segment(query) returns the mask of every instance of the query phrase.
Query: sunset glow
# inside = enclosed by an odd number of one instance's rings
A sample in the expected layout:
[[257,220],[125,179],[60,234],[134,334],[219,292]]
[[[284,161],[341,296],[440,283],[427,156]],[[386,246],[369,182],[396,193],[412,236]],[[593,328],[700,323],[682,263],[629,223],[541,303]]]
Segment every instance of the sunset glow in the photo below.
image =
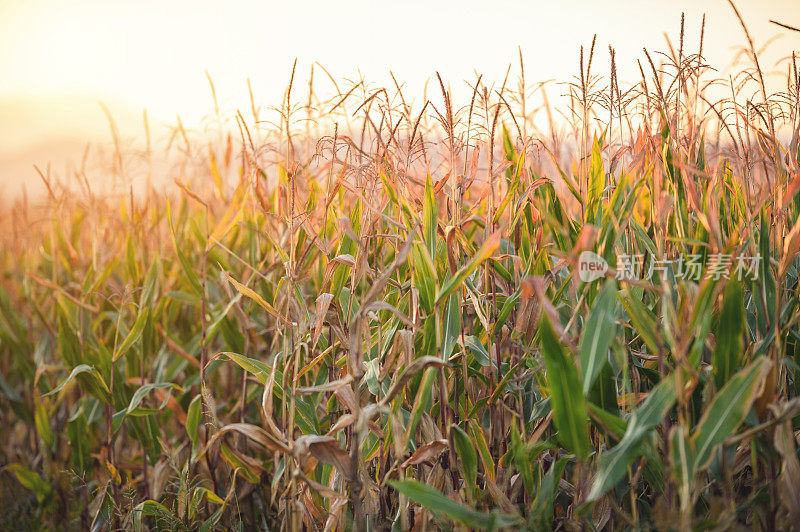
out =
[[[0,71],[0,179],[8,181],[33,177],[32,164],[50,160],[36,146],[59,146],[62,153],[51,158],[55,165],[63,164],[68,153],[73,159],[83,151],[65,146],[108,141],[107,120],[96,101],[107,103],[125,136],[142,137],[141,115],[146,108],[153,124],[173,124],[177,115],[191,128],[214,109],[205,72],[210,73],[225,113],[249,108],[248,78],[258,104],[267,107],[281,100],[294,58],[298,59],[298,77],[305,81],[312,63],[317,62],[338,77],[358,78],[359,73],[374,84],[391,84],[390,71],[405,83],[406,92],[421,100],[424,83],[439,71],[457,94],[469,92],[466,83],[478,73],[491,80],[502,80],[509,64],[516,65],[520,47],[531,83],[550,80],[569,81],[577,70],[579,45],[587,46],[596,33],[599,67],[607,71],[608,45],[615,47],[622,81],[638,79],[635,60],[643,57],[642,48],[666,50],[665,34],[677,45],[681,12],[686,13],[687,47],[696,49],[703,14],[707,14],[704,53],[710,65],[728,66],[745,39],[727,2],[720,0],[662,2],[646,0],[636,2],[612,1],[531,2],[504,0],[488,11],[482,2],[278,2],[144,1],[137,2],[10,0],[0,3]],[[747,0],[738,4],[758,47],[773,36],[784,34],[768,47],[761,61],[771,68],[800,38],[769,23],[769,19],[800,23],[800,2]],[[318,68],[319,87],[333,89]]]

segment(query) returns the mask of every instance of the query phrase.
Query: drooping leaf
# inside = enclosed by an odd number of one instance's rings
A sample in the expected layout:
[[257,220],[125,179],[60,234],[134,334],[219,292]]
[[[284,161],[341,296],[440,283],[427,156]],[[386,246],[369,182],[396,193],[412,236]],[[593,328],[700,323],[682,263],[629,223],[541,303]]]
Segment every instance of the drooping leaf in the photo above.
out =
[[[52,390],[44,395],[45,397],[57,394],[69,384],[74,379],[78,378],[82,385],[88,391],[102,401],[106,402],[110,402],[110,391],[108,387],[100,374],[94,367],[87,364],[81,364],[72,369],[68,377]],[[83,379],[80,375],[84,375]]]
[[415,452],[400,465],[401,469],[406,469],[411,466],[414,465],[431,460],[439,456],[442,452],[448,448],[448,442],[444,439],[438,439],[420,446]]
[[33,491],[36,496],[37,500],[40,504],[44,503],[52,494],[52,489],[51,485],[35,472],[19,464],[10,464],[4,468],[13,473],[21,484],[27,489]]
[[401,391],[411,378],[419,372],[430,367],[443,367],[448,364],[437,357],[425,356],[416,359],[398,375],[393,380],[390,387],[381,401],[381,404],[387,404]]
[[169,388],[182,392],[184,390],[178,385],[170,382],[168,383],[152,383],[146,384],[138,388],[134,394],[126,410],[126,414],[130,415],[141,403],[148,393],[154,390]]
[[222,352],[217,355],[217,357],[226,357],[228,358],[237,364],[243,369],[254,375],[262,384],[266,384],[268,380],[270,372],[270,368],[262,362],[236,353],[228,352]]
[[164,529],[181,530],[185,529],[182,525],[181,521],[167,508],[162,504],[153,500],[145,500],[136,506],[132,511],[134,530],[137,532],[143,530],[143,518],[147,517],[151,518],[158,529]]
[[227,279],[241,294],[257,303],[261,308],[284,324],[291,326],[291,324],[287,318],[281,314],[261,296],[252,289],[237,281],[226,272],[223,269],[222,273]]
[[492,530],[502,527],[510,527],[520,524],[520,517],[494,512],[490,514],[482,513],[450,499],[434,488],[426,484],[413,480],[404,481],[388,481],[389,485],[410,499],[432,512],[444,515],[468,527],[481,530]]

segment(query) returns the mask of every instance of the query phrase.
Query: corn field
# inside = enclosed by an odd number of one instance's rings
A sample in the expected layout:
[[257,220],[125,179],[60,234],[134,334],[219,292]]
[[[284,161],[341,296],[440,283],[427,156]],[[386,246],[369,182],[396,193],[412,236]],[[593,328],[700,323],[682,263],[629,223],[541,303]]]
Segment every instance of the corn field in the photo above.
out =
[[[578,76],[564,85],[530,84],[521,55],[502,84],[471,79],[469,101],[454,102],[448,84],[436,76],[422,104],[403,94],[402,84],[377,88],[361,80],[337,83],[334,96],[325,99],[294,70],[279,106],[215,118],[202,135],[178,125],[171,133],[166,186],[149,180],[154,148],[140,149],[117,137],[101,168],[117,186],[100,194],[82,169],[72,177],[41,172],[47,193],[8,202],[0,213],[0,523],[2,529],[160,530],[737,529],[790,530],[800,526],[800,294],[798,288],[800,233],[800,80],[793,52],[779,66],[785,89],[769,92],[753,45],[744,48],[747,64],[727,78],[704,63],[701,40],[680,32],[680,42],[663,54],[644,53],[638,66],[641,77],[628,85],[617,79],[614,50],[602,66],[594,41],[580,50]],[[559,110],[548,105],[547,93],[566,93]],[[148,176],[148,185],[132,191],[131,175]]]

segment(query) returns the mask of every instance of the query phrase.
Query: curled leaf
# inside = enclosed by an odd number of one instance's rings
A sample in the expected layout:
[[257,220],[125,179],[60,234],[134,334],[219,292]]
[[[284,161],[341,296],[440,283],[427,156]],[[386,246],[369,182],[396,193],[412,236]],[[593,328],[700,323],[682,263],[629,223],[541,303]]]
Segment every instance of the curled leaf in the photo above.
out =
[[424,369],[430,367],[441,367],[448,366],[448,363],[439,358],[431,356],[424,356],[415,360],[394,380],[386,394],[382,399],[380,405],[387,405],[403,388],[406,384],[415,374]]
[[439,439],[427,443],[417,448],[415,452],[400,465],[400,469],[406,469],[413,465],[428,461],[440,455],[445,450],[448,448],[448,443],[446,439]]

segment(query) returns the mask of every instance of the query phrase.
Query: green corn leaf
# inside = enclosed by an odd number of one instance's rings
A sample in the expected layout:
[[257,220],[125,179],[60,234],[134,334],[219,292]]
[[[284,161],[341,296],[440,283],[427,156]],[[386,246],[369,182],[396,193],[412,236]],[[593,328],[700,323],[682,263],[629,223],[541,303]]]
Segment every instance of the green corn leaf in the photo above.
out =
[[86,472],[90,465],[91,441],[91,433],[89,430],[88,421],[82,407],[67,421],[67,432],[71,449],[71,465],[80,473]]
[[606,361],[606,357],[612,341],[615,335],[616,324],[615,317],[615,311],[617,300],[616,294],[617,290],[615,281],[611,279],[605,283],[604,287],[596,299],[593,306],[580,341],[579,349],[583,379],[583,388],[584,394],[588,393]]
[[467,264],[462,267],[451,277],[445,282],[436,297],[435,303],[438,304],[447,297],[470,276],[481,263],[489,258],[500,245],[501,239],[501,234],[498,230],[490,236]]
[[379,173],[379,175],[383,185],[383,190],[391,202],[396,205],[399,205],[399,201],[397,195],[395,191],[396,184],[389,181],[389,177],[382,169]]
[[540,336],[542,344],[542,354],[544,358],[548,385],[550,389],[554,421],[559,439],[567,449],[575,454],[579,460],[586,460],[590,455],[592,446],[589,435],[587,399],[583,392],[577,369],[572,359],[567,357],[546,314],[542,313],[540,324]]
[[404,481],[389,481],[388,484],[402,494],[430,511],[444,515],[470,528],[482,530],[493,530],[498,528],[515,526],[520,524],[520,517],[494,512],[490,514],[482,513],[450,499],[434,488],[426,484],[413,480]]
[[33,491],[36,496],[37,500],[40,504],[46,501],[52,495],[52,488],[50,484],[33,471],[19,464],[9,464],[5,469],[13,473],[21,484],[27,489]]
[[419,291],[420,303],[423,309],[429,314],[433,312],[435,301],[437,280],[436,271],[432,258],[427,247],[420,244],[413,244],[411,251],[411,262],[413,270],[413,284]]
[[695,450],[691,440],[687,436],[685,428],[679,425],[674,428],[670,436],[670,458],[672,470],[672,475],[678,487],[679,495],[683,504],[691,504],[691,491],[693,487],[696,469],[695,470],[696,462]]
[[149,269],[145,279],[140,301],[140,306],[145,307],[149,307],[154,304],[157,293],[157,287],[159,279],[159,260],[157,258]]
[[716,447],[735,432],[746,416],[754,399],[758,386],[770,367],[771,363],[767,358],[761,357],[734,375],[716,395],[699,422],[692,435],[692,442],[696,451],[698,470],[706,467],[711,460]]
[[469,423],[470,433],[471,436],[482,462],[484,473],[489,480],[493,482],[495,478],[495,464],[492,456],[490,452],[482,429],[479,423],[475,419],[470,419]]
[[492,366],[492,361],[487,349],[476,337],[471,335],[465,337],[464,341],[467,347],[473,355],[475,359],[481,366],[486,367]]
[[202,297],[203,293],[203,289],[202,284],[193,266],[182,250],[179,244],[175,233],[171,210],[169,201],[167,207],[168,223],[170,228],[170,232],[175,250],[176,255],[182,267],[185,278],[189,286],[197,297]]
[[161,529],[184,530],[181,521],[168,509],[160,503],[152,500],[145,500],[134,508],[132,512],[134,529],[137,532],[143,530],[142,518],[146,517],[150,517],[153,521],[157,529]]
[[223,512],[225,508],[221,507],[216,511],[207,519],[203,523],[199,528],[198,532],[207,532],[219,529],[218,523],[222,517]]
[[126,414],[130,415],[133,411],[137,409],[148,393],[153,390],[169,388],[182,392],[182,388],[176,384],[169,382],[167,383],[150,383],[142,386],[136,390],[126,410]]
[[139,285],[139,269],[136,260],[136,249],[134,241],[131,235],[129,234],[126,240],[126,266],[131,280],[134,285]]
[[438,212],[433,190],[433,185],[429,174],[426,180],[424,201],[423,206],[423,220],[425,237],[425,241],[430,257],[435,260],[437,245],[437,234],[438,224],[437,220]]
[[72,380],[77,378],[82,387],[102,401],[108,403],[111,397],[109,389],[99,372],[92,366],[85,364],[81,364],[72,369],[68,377],[64,380],[52,390],[43,396],[49,396],[54,395],[66,387]]
[[48,410],[44,400],[38,396],[34,397],[35,404],[34,417],[35,427],[45,446],[52,447],[55,441],[55,435],[51,428]]
[[198,430],[202,415],[201,407],[202,399],[201,395],[199,394],[194,397],[187,410],[186,427],[187,433],[192,443],[193,449],[197,447],[199,439],[199,435]]
[[223,274],[232,285],[244,296],[252,300],[268,313],[286,325],[292,326],[288,319],[281,314],[261,296],[251,288],[237,281],[226,272],[223,270]]
[[146,307],[140,311],[135,321],[128,334],[121,344],[117,348],[112,358],[112,361],[116,361],[126,353],[141,336],[148,319],[149,313],[149,308]]
[[509,455],[512,458],[522,480],[523,485],[528,494],[534,494],[536,489],[534,476],[536,471],[532,464],[529,446],[523,443],[516,424],[512,424],[509,445]]
[[769,216],[763,211],[761,217],[761,225],[759,235],[759,252],[760,256],[758,278],[755,284],[757,296],[755,300],[759,310],[756,314],[758,319],[758,326],[762,336],[768,336],[770,328],[774,327],[774,320],[776,305],[776,283],[771,265],[772,253],[770,238],[770,225]]
[[659,349],[658,334],[656,320],[652,312],[627,289],[619,293],[619,298],[627,312],[635,329],[652,353],[658,353]]
[[423,414],[428,411],[430,405],[432,393],[432,389],[434,382],[438,376],[438,369],[434,368],[428,368],[425,372],[413,404],[414,405],[411,414],[411,418],[406,430],[405,442],[407,446],[411,441],[418,424]]
[[271,370],[265,363],[233,352],[223,352],[218,354],[215,358],[220,357],[227,357],[246,371],[252,374],[263,384],[267,384]]
[[550,530],[553,528],[554,506],[554,501],[558,491],[558,486],[569,458],[562,458],[553,465],[541,481],[531,508],[529,523],[531,529],[536,530]]
[[444,360],[448,360],[457,344],[461,329],[461,316],[460,299],[458,293],[453,293],[449,298],[445,309],[443,325],[442,338],[441,355]]
[[59,307],[58,326],[58,341],[59,351],[63,360],[70,366],[77,366],[83,361],[80,351],[80,342],[75,334],[74,329],[63,311]]
[[618,440],[622,439],[627,429],[627,424],[625,420],[620,418],[603,408],[591,402],[589,402],[589,408],[594,424],[605,433],[612,436]]
[[598,139],[595,139],[592,149],[591,158],[591,162],[589,170],[589,183],[587,197],[586,221],[590,223],[594,222],[595,212],[601,201],[603,192],[605,188],[605,173],[603,163],[600,143]]
[[595,379],[594,383],[588,394],[589,401],[599,406],[612,414],[618,413],[619,409],[617,398],[616,378],[613,370],[610,364],[606,362]]
[[471,502],[475,495],[477,488],[477,458],[475,449],[468,435],[457,425],[453,424],[450,428],[450,435],[456,450],[460,463],[464,477],[468,498]]
[[644,438],[656,425],[662,421],[676,400],[676,395],[674,377],[669,376],[653,388],[644,403],[634,411],[628,423],[623,439],[614,447],[600,456],[598,460],[597,472],[587,501],[596,500],[620,481],[639,453],[639,447]]
[[721,389],[739,367],[742,350],[742,335],[745,325],[743,300],[744,296],[741,282],[731,278],[727,283],[724,294],[719,329],[717,335],[717,340],[713,356],[714,375],[717,389]]
[[652,257],[658,257],[659,255],[657,247],[642,226],[634,219],[630,221],[630,226],[634,231],[641,250],[642,247],[648,251]]

